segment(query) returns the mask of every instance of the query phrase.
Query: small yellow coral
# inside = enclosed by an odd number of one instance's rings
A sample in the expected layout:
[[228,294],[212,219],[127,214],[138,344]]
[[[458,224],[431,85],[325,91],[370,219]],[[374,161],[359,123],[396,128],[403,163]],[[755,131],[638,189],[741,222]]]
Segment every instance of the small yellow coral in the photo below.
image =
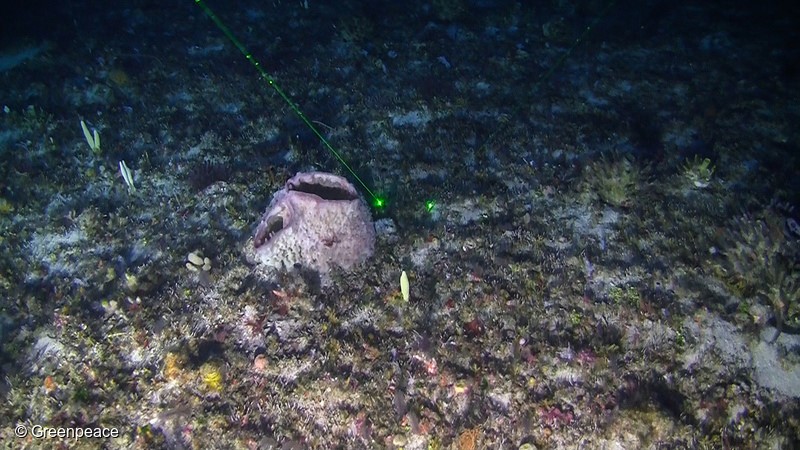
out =
[[164,377],[168,380],[172,380],[176,379],[180,376],[182,371],[182,367],[184,363],[184,359],[179,355],[175,353],[168,353],[165,358],[163,373]]
[[202,385],[205,391],[210,392],[217,393],[221,391],[223,386],[223,376],[221,370],[215,365],[211,363],[207,363],[200,367],[200,373]]
[[464,431],[459,435],[455,443],[457,449],[462,450],[473,450],[478,448],[478,442],[481,436],[481,431],[477,428],[472,428]]
[[7,200],[3,198],[0,198],[0,215],[6,215],[14,211],[14,208],[12,204]]
[[124,87],[130,85],[130,78],[128,74],[124,71],[120,69],[112,69],[108,74],[108,78],[115,84],[120,87]]

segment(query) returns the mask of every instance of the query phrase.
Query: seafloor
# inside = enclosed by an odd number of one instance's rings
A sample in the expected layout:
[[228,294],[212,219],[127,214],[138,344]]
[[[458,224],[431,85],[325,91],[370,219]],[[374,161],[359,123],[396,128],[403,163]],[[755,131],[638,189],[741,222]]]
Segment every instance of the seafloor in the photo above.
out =
[[[788,449],[800,447],[800,245],[799,206],[800,78],[800,6],[773,2],[585,1],[438,0],[390,2],[248,1],[207,4],[363,182],[362,186],[194,1],[34,2],[6,12],[0,55],[0,379],[0,441],[5,448],[214,449],[443,449]],[[385,196],[386,207],[371,209],[380,232],[374,256],[352,272],[335,272],[328,287],[313,273],[292,267],[276,277],[263,277],[242,253],[270,199],[292,174],[311,169],[339,173],[351,179],[369,202]],[[121,436],[109,439],[38,439],[29,433],[34,427],[115,427]],[[399,278],[404,269],[410,281],[410,299],[402,299]]]

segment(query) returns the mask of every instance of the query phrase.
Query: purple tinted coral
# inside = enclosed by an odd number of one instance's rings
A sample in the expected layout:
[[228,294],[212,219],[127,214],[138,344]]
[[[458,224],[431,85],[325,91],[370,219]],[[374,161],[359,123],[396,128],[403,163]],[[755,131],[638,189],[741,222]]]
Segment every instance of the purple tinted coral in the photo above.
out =
[[245,251],[255,263],[276,269],[289,268],[297,264],[318,271],[324,281],[328,272],[335,266],[350,269],[370,257],[374,250],[375,232],[368,207],[352,184],[342,177],[324,172],[301,172],[288,180],[283,188],[274,194],[271,202],[260,222],[251,243]]

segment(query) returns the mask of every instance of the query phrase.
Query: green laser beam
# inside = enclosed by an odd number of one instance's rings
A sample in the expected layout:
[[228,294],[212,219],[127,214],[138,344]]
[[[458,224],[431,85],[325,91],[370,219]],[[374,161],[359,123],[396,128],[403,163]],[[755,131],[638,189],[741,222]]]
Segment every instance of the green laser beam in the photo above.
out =
[[245,57],[256,69],[260,75],[275,91],[292,110],[317,137],[323,144],[347,170],[357,181],[371,197],[373,206],[377,208],[382,208],[385,204],[385,199],[378,197],[361,179],[333,146],[312,123],[291,99],[278,85],[273,77],[261,67],[259,62],[235,36],[233,33],[205,3],[201,0],[195,0],[195,2],[224,34],[228,39]]
[[[195,2],[233,44],[257,70],[260,75],[273,89],[345,168],[372,198],[372,205],[377,209],[383,208],[386,204],[386,200],[374,193],[360,178],[340,154],[320,132],[291,99],[278,85],[271,75],[263,69],[258,61],[236,37],[233,33],[202,0],[195,0]],[[543,82],[550,78],[556,70],[563,66],[566,60],[594,29],[598,23],[602,20],[615,4],[617,0],[610,0],[601,12],[583,31],[575,40],[571,46],[565,51],[545,73],[538,77],[533,86],[533,90],[537,90]],[[496,136],[504,132],[511,125],[509,120],[488,136],[478,149],[478,153],[489,145]],[[430,213],[435,205],[434,200],[425,201],[425,209]]]

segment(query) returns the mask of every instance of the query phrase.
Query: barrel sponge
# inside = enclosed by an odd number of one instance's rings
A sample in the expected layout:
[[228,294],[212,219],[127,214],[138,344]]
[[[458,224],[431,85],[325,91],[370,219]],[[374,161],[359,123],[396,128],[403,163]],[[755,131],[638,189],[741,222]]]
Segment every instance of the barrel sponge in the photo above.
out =
[[369,209],[353,185],[344,178],[333,174],[321,172],[301,172],[288,180],[282,189],[276,192],[258,225],[252,241],[247,244],[246,253],[256,264],[277,269],[291,268],[299,264],[305,268],[318,271],[324,280],[334,265],[349,270],[374,254],[375,232]]

